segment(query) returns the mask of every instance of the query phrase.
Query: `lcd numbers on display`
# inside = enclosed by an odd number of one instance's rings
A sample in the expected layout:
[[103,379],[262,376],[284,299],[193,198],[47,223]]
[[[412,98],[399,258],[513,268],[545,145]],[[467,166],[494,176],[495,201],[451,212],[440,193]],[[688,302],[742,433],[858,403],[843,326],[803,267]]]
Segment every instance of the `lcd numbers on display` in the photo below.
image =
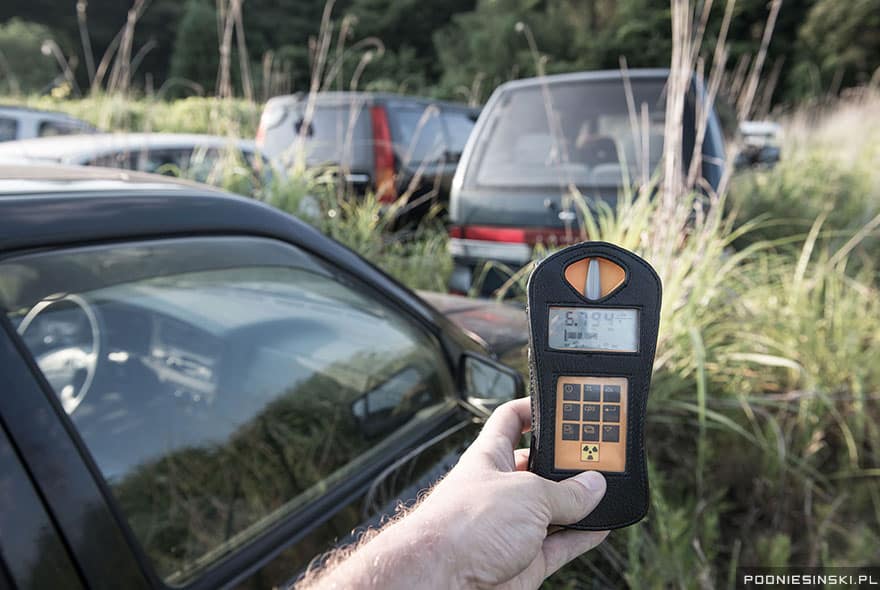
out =
[[637,309],[624,309],[577,307],[549,307],[549,346],[555,349],[568,350],[612,352],[639,352],[638,331],[639,317]]

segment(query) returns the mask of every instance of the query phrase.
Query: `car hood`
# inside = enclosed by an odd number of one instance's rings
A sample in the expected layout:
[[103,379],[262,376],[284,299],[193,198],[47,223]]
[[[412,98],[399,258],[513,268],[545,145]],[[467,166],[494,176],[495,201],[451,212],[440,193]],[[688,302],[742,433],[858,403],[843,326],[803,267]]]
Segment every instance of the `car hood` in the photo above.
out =
[[524,307],[514,304],[436,292],[420,291],[419,296],[445,316],[453,323],[486,346],[490,353],[499,358],[528,346],[528,327],[526,313]]

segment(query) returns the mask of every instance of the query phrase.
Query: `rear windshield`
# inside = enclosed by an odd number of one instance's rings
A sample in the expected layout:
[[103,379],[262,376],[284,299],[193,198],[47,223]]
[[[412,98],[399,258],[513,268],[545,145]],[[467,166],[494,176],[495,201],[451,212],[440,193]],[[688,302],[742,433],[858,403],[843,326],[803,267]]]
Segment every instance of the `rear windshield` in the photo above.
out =
[[396,154],[402,163],[415,164],[453,160],[457,160],[461,153],[474,125],[475,119],[468,111],[431,105],[427,106],[414,105],[402,107],[393,106],[388,108]]
[[344,167],[361,166],[368,162],[371,154],[369,142],[371,135],[371,127],[368,105],[361,101],[355,101],[351,104],[343,104],[336,106],[316,105],[310,121],[306,121],[306,106],[304,102],[294,110],[292,121],[294,136],[301,138],[305,152],[306,164],[311,165],[340,165]]
[[[590,187],[616,187],[651,176],[662,158],[665,114],[665,80],[631,80],[632,102],[636,116],[631,118],[624,82],[619,80],[558,83],[508,90],[492,109],[476,152],[476,161],[469,169],[466,181],[467,185],[488,187],[576,185]],[[693,116],[686,113],[685,136],[693,124]]]

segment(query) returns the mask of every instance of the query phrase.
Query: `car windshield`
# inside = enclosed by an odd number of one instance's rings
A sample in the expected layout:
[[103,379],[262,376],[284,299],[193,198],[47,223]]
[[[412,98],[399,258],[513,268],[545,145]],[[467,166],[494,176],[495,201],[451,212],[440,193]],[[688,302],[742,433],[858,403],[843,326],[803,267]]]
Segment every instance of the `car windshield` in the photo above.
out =
[[466,183],[486,187],[577,185],[582,186],[623,186],[627,181],[650,176],[659,164],[663,151],[663,134],[665,118],[665,79],[631,80],[632,93],[630,98],[622,80],[560,82],[506,90],[486,120],[486,141],[477,147],[477,160],[469,171]]

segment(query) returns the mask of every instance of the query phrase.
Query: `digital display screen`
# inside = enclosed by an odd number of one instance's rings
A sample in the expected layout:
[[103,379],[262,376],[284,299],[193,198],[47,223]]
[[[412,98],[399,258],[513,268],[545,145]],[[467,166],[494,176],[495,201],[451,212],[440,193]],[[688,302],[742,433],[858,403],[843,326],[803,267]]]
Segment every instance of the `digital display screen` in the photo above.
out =
[[638,352],[639,332],[638,328],[639,320],[638,310],[622,308],[550,307],[549,314],[549,346],[555,349],[570,350],[614,352]]

